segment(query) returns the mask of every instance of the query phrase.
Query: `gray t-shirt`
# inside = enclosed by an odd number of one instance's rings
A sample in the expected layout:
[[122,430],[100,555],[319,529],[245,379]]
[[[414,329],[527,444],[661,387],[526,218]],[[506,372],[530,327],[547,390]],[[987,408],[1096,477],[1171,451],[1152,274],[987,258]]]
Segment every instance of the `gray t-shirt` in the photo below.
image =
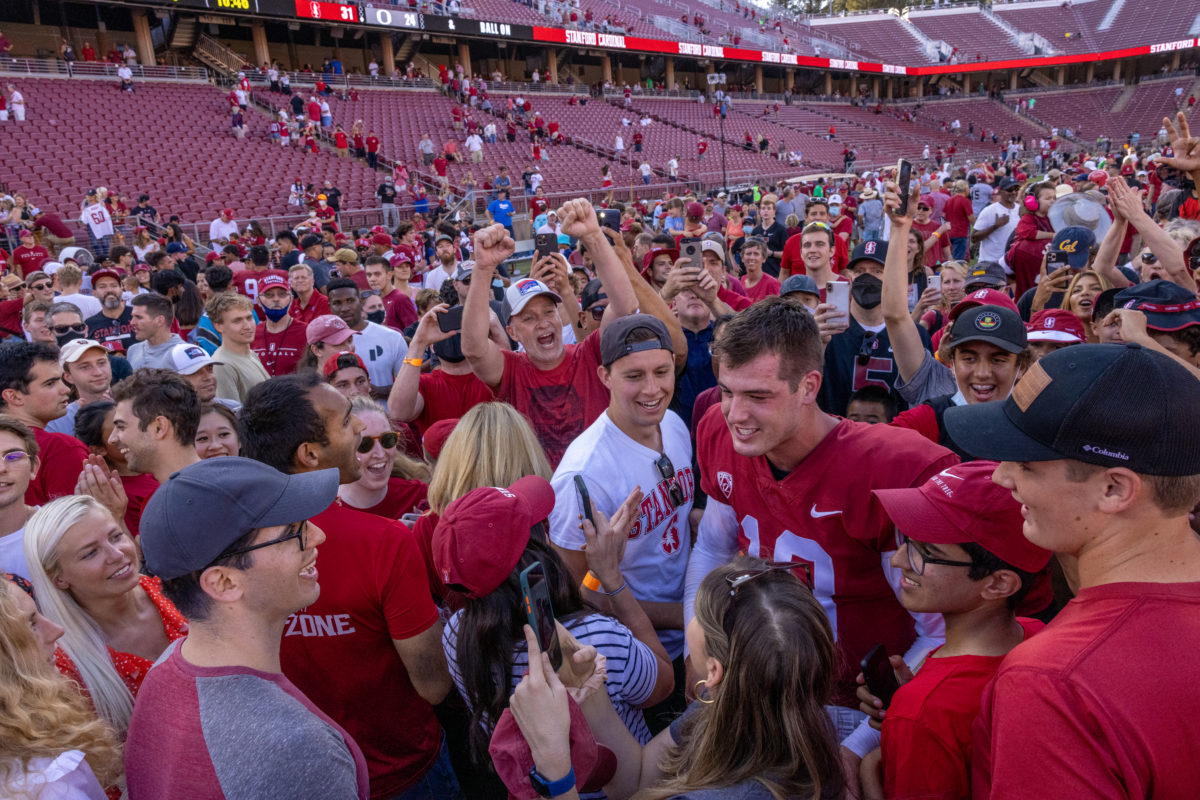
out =
[[171,334],[168,340],[161,345],[151,346],[145,341],[140,341],[131,346],[127,354],[127,359],[130,365],[134,370],[142,368],[153,368],[174,370],[174,363],[170,353],[174,346],[185,342],[176,334]]
[[932,353],[926,350],[921,365],[908,383],[898,376],[895,383],[895,390],[912,408],[931,399],[955,394],[958,389],[952,370],[936,360]]

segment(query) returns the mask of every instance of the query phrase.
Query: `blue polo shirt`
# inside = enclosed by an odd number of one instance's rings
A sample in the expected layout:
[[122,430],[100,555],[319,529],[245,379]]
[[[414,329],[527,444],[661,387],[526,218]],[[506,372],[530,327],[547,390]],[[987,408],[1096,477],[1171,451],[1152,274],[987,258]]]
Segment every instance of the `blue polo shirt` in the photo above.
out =
[[512,228],[512,216],[514,208],[510,201],[506,199],[502,200],[497,199],[491,202],[488,207],[488,211],[496,223],[498,223],[508,228]]

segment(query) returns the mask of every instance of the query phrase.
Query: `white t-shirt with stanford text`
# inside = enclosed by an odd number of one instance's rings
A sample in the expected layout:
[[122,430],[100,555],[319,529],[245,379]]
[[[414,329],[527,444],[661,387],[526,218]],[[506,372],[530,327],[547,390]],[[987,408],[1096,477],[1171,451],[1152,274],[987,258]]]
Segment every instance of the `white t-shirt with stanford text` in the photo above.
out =
[[978,215],[974,225],[976,232],[991,228],[999,218],[1007,215],[1008,219],[1004,226],[998,229],[980,242],[979,261],[1001,262],[1004,256],[1007,242],[1018,224],[1020,215],[1017,208],[1007,208],[998,202],[987,205]]
[[[551,540],[563,549],[584,550],[585,538],[579,524],[581,501],[573,480],[576,475],[583,476],[593,507],[610,517],[636,487],[643,491],[640,514],[629,537],[621,564],[622,575],[635,597],[646,602],[682,602],[690,544],[689,516],[695,496],[691,439],[686,424],[673,412],[667,411],[660,426],[664,451],[675,470],[674,484],[682,491],[683,503],[675,507],[670,498],[671,483],[664,479],[655,464],[664,454],[646,447],[620,430],[605,411],[569,445],[551,480],[557,500],[549,519]],[[658,631],[659,638],[672,660],[683,652],[684,638],[682,629]]]
[[368,321],[365,329],[353,338],[355,353],[359,355],[367,367],[370,383],[375,386],[391,386],[396,376],[408,351],[407,344],[402,334],[384,326]]

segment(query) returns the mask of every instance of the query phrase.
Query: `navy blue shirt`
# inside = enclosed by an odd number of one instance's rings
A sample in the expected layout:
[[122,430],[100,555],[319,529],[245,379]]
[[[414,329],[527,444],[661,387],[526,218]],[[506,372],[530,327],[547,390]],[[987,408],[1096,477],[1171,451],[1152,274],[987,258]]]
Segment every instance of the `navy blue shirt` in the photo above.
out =
[[710,349],[713,339],[713,325],[710,321],[708,327],[698,332],[693,332],[684,327],[683,330],[688,346],[686,369],[677,379],[677,387],[673,401],[672,407],[691,428],[693,407],[697,397],[702,392],[718,384],[712,369],[712,361]]

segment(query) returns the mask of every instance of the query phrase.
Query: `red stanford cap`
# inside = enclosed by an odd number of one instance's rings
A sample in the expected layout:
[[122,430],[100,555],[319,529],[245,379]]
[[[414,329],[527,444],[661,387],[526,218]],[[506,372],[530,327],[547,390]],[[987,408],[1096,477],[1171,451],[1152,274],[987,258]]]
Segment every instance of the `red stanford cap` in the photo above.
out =
[[432,543],[434,565],[443,582],[449,586],[462,588],[469,597],[482,598],[495,590],[512,574],[529,540],[531,526],[547,519],[555,504],[555,493],[547,480],[535,475],[521,478],[508,488],[484,487],[472,491],[450,504],[435,530]]
[[1073,313],[1060,309],[1044,309],[1033,316],[1027,326],[1027,339],[1031,342],[1041,341],[1068,344],[1081,343],[1087,341],[1087,334],[1080,319]]
[[1023,520],[1019,505],[1009,490],[994,483],[991,477],[998,463],[991,461],[974,461],[948,467],[932,477],[919,487],[877,490],[873,492],[900,532],[919,542],[934,544],[960,544],[971,541],[1011,565],[1027,572],[1038,572],[1048,564],[1051,552],[1034,544],[1023,536]]
[[968,294],[949,311],[949,319],[954,320],[965,311],[970,308],[983,305],[994,305],[1004,307],[1019,313],[1019,309],[1011,297],[1004,292],[993,289],[979,289]]
[[276,270],[272,269],[267,271],[257,278],[258,291],[260,294],[268,289],[279,287],[290,289],[287,273],[280,270]]

